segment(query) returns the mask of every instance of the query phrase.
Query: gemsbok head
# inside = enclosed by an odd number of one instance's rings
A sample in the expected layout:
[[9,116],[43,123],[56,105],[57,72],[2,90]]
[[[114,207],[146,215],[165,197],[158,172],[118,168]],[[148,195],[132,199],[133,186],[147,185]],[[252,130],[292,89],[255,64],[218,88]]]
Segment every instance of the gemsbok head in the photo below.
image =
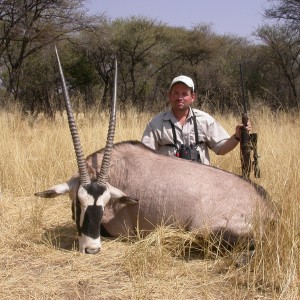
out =
[[57,49],[55,47],[56,56],[58,64],[62,87],[66,108],[71,135],[76,156],[80,179],[80,185],[76,196],[72,205],[73,209],[73,215],[75,219],[79,238],[79,250],[84,253],[93,254],[97,253],[101,249],[100,234],[100,227],[103,214],[104,208],[110,199],[115,197],[120,198],[122,192],[114,188],[107,183],[107,179],[110,163],[110,158],[113,145],[116,120],[116,106],[117,84],[117,61],[115,58],[114,86],[111,107],[110,120],[106,144],[100,171],[95,181],[91,181],[88,171],[73,113],[66,83]]

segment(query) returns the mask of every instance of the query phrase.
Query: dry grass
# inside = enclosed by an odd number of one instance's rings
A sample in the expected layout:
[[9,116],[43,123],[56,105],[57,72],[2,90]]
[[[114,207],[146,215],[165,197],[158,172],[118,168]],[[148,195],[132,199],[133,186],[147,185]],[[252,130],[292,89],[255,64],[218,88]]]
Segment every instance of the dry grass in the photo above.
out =
[[[0,149],[1,153],[0,164],[1,176],[0,193],[0,289],[1,299],[300,299],[299,282],[300,269],[299,246],[300,233],[299,210],[299,162],[300,152],[298,144],[300,133],[300,115],[274,114],[263,108],[259,112],[251,114],[254,128],[259,134],[259,147],[262,178],[257,181],[266,188],[281,211],[279,222],[276,226],[266,232],[267,239],[263,241],[257,240],[258,246],[256,256],[244,267],[236,268],[235,264],[240,254],[239,249],[221,255],[212,251],[209,242],[202,245],[201,252],[190,252],[195,239],[192,234],[169,228],[161,227],[144,239],[138,238],[136,240],[104,239],[102,254],[89,256],[78,253],[75,227],[71,219],[70,203],[68,197],[61,197],[54,199],[42,199],[34,197],[33,193],[66,179],[76,170],[74,156],[66,120],[59,117],[52,124],[41,117],[33,124],[22,119],[17,111],[13,114],[0,113],[1,138]],[[103,146],[107,128],[107,117],[104,113],[100,118],[96,116],[86,118],[78,116],[78,125],[84,150],[86,155]],[[150,116],[137,114],[133,110],[126,116],[118,116],[116,141],[131,139],[140,139],[144,127]],[[213,164],[236,173],[240,174],[239,151],[236,150],[224,157],[212,156]],[[216,116],[231,133],[237,120],[232,116]]]

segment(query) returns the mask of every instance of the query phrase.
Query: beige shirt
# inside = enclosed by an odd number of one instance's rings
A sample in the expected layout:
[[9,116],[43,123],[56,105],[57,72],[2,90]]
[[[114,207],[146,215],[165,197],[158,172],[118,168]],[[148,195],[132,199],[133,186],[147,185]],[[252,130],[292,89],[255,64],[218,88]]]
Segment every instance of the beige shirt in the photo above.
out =
[[[159,153],[170,155],[176,155],[176,148],[172,144],[174,143],[172,127],[170,121],[175,125],[175,128],[178,150],[181,144],[188,146],[196,142],[192,110],[190,109],[189,114],[184,125],[183,126],[178,122],[173,113],[172,110],[158,114],[148,123],[141,141],[146,145]],[[218,154],[220,148],[223,144],[230,136],[220,124],[212,117],[208,114],[200,110],[193,109],[194,114],[196,117],[198,132],[198,136],[200,144],[197,148],[200,154],[201,163],[210,164],[210,159],[208,149],[210,149]]]

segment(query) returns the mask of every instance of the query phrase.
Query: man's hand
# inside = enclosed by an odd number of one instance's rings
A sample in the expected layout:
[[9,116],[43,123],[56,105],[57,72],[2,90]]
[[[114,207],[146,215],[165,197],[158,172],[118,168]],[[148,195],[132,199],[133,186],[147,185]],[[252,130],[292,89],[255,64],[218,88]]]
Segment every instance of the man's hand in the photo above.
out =
[[[239,138],[240,140],[241,138],[242,127],[243,129],[244,127],[244,125],[242,124],[238,124],[236,127],[235,132],[235,136]],[[249,133],[250,132],[252,128],[250,119],[249,119],[247,124],[246,129]]]

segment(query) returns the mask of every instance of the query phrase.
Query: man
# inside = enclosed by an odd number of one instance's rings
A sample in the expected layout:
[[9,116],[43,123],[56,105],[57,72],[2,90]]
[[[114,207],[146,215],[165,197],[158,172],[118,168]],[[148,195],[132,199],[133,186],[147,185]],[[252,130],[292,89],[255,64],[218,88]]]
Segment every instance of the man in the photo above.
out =
[[[235,132],[231,137],[215,119],[208,114],[200,110],[190,108],[195,99],[194,83],[191,78],[184,75],[181,75],[173,79],[168,96],[168,98],[171,108],[169,111],[158,114],[148,123],[142,138],[141,142],[160,153],[168,155],[173,155],[198,161],[205,164],[210,164],[210,161],[208,149],[210,149],[219,155],[224,155],[234,149],[240,141],[242,124],[238,124],[235,129]],[[251,127],[250,122],[246,129],[250,130]]]

